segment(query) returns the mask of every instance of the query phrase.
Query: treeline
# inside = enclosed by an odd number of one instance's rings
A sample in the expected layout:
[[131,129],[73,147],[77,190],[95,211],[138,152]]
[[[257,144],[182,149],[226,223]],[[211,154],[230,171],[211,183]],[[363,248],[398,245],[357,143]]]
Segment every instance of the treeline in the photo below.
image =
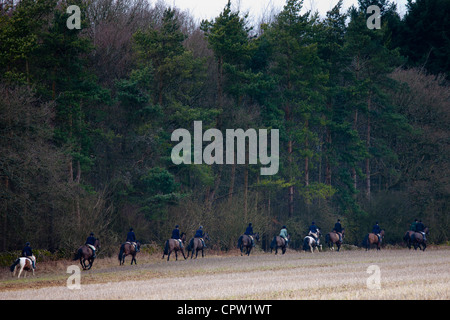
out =
[[[346,243],[359,244],[376,220],[386,230],[386,242],[398,243],[414,218],[422,219],[431,231],[429,239],[436,244],[449,240],[449,99],[450,54],[448,44],[450,3],[445,0],[410,0],[405,17],[400,17],[394,4],[386,0],[359,0],[359,6],[343,11],[341,1],[323,18],[313,12],[304,12],[302,0],[288,0],[283,9],[251,24],[246,14],[233,10],[229,2],[217,18],[199,23],[187,13],[159,2],[153,5],[143,0],[94,0],[90,1],[22,0],[0,2],[0,251],[16,250],[29,240],[33,247],[70,253],[92,232],[101,239],[104,252],[115,252],[131,226],[141,242],[162,244],[177,223],[190,237],[201,224],[211,237],[211,247],[225,250],[232,249],[250,221],[263,237],[263,246],[286,224],[295,245],[300,243],[312,220],[327,233],[339,217],[346,230]],[[178,128],[193,130],[193,121],[202,121],[203,129],[253,128],[280,129],[280,168],[275,176],[260,176],[260,165],[239,164],[215,165],[174,165],[170,157],[172,148],[171,133]],[[368,29],[366,8],[373,3],[381,8],[381,29]],[[68,29],[66,22],[70,15],[65,10],[70,4],[81,7],[81,29]]]

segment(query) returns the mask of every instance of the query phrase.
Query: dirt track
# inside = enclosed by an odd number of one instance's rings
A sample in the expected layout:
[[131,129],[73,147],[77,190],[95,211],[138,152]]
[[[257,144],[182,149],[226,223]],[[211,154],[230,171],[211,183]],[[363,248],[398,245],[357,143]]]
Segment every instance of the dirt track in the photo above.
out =
[[[283,299],[450,299],[450,248],[417,252],[405,250],[360,251],[326,252],[319,253],[289,252],[285,255],[258,254],[249,257],[233,256],[209,256],[195,260],[180,261],[167,261],[154,258],[141,262],[136,266],[114,266],[115,261],[99,260],[92,270],[81,273],[81,289],[69,290],[66,284],[70,274],[66,273],[66,266],[59,266],[60,272],[55,272],[30,278],[17,280],[3,272],[0,283],[0,299],[87,299]],[[376,275],[367,273],[368,268],[373,265],[380,267],[380,289],[369,289],[367,285],[368,278],[372,279]],[[370,286],[375,286],[377,282],[369,281]]]

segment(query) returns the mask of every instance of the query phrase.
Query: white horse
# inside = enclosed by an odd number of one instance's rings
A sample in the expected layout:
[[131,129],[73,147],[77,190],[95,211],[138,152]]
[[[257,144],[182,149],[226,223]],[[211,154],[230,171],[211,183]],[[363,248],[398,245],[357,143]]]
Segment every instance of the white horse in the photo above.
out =
[[34,277],[34,271],[32,258],[35,262],[35,258],[34,255],[30,257],[22,257],[18,258],[10,268],[11,272],[13,272],[12,276],[14,277],[17,269],[21,269],[20,270],[18,274],[18,278],[20,278],[20,276],[23,270],[25,270],[24,277],[26,277],[27,271],[32,271]]
[[321,234],[319,229],[317,232],[317,242],[316,239],[310,234],[312,233],[308,234],[304,239],[303,248],[304,251],[310,250],[312,254],[313,253],[315,248],[317,248],[318,251],[322,251],[322,244],[320,244],[320,239],[318,238],[322,235]]

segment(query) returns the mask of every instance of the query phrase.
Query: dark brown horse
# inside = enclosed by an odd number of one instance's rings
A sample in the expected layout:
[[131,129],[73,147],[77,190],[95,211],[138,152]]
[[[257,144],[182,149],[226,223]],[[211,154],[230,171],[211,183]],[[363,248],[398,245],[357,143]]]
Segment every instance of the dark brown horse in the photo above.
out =
[[367,234],[364,239],[363,241],[363,245],[366,249],[366,251],[371,249],[372,244],[373,245],[376,245],[378,251],[379,250],[381,249],[382,237],[383,239],[385,232],[383,228],[380,233],[380,238],[376,235],[378,234],[371,233]]
[[[285,254],[287,246],[286,241],[283,237],[279,236],[274,236],[270,246],[272,252],[273,249],[275,249],[275,254],[277,254],[278,250],[278,248],[281,248],[282,252],[282,254]],[[288,242],[290,238],[290,235],[288,235]]]
[[[201,238],[191,238],[191,240],[190,240],[187,248],[188,254],[188,258],[189,256],[189,252],[192,251],[191,258],[192,259],[195,251],[196,256],[194,257],[197,258],[198,256],[198,251],[200,251],[200,249],[202,253],[202,257],[204,257],[204,248],[205,248],[202,241],[201,242]],[[203,241],[209,240],[209,237],[207,233],[206,233],[202,239],[203,239]]]
[[185,259],[187,259],[186,258],[182,244],[184,244],[186,240],[186,234],[183,232],[180,237],[181,242],[177,239],[170,239],[166,241],[164,251],[162,258],[163,259],[167,254],[167,261],[169,261],[170,255],[173,252],[175,252],[176,260],[177,260],[178,251],[180,251]]
[[[78,249],[73,260],[79,260],[83,270],[89,270],[92,266],[95,259],[93,256],[93,251],[90,246],[85,244]],[[100,250],[100,243],[99,239],[96,239],[94,246],[97,252],[99,248]],[[87,260],[88,264],[85,264]]]
[[133,263],[137,264],[136,257],[137,252],[140,250],[140,242],[136,242],[136,246],[129,242],[126,242],[121,245],[118,257],[119,261],[119,264],[122,265],[124,264],[125,258],[128,254],[132,256],[131,262],[131,266]]
[[[411,243],[414,247],[415,251],[418,248],[423,251],[425,250],[427,246],[426,242],[426,236],[424,239],[424,235],[420,232],[414,232],[411,236]],[[427,235],[429,233],[429,229],[427,226],[424,230],[425,235]]]
[[343,228],[341,235],[342,241],[340,241],[339,233],[333,231],[327,234],[326,233],[325,240],[326,244],[328,244],[329,249],[334,250],[334,246],[336,243],[337,249],[337,251],[339,251],[343,241],[345,233],[345,231]]
[[[249,235],[244,235],[246,234],[242,235],[241,235],[238,240],[238,245],[237,245],[241,252],[241,257],[245,252],[246,255],[247,253],[248,257],[253,247],[252,240]],[[259,241],[259,233],[257,233],[253,235],[253,238],[257,241]]]

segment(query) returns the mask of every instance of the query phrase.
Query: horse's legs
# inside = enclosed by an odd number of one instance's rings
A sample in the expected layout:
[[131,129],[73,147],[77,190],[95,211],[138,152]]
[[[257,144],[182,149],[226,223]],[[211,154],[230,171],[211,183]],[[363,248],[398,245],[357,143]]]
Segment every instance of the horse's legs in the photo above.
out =
[[18,276],[19,279],[20,277],[20,276],[23,270],[24,266],[21,266],[20,269]]
[[202,259],[204,256],[204,248],[202,246]]

